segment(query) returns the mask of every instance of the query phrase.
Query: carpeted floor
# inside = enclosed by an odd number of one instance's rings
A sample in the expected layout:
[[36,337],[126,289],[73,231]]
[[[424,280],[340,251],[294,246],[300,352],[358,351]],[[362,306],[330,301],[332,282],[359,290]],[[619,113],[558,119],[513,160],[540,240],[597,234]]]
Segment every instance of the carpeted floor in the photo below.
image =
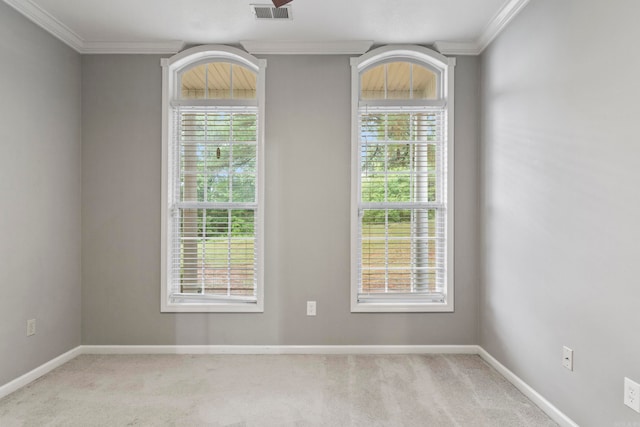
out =
[[0,427],[25,426],[316,426],[556,426],[544,413],[476,355],[146,355],[108,356],[82,355],[0,401]]

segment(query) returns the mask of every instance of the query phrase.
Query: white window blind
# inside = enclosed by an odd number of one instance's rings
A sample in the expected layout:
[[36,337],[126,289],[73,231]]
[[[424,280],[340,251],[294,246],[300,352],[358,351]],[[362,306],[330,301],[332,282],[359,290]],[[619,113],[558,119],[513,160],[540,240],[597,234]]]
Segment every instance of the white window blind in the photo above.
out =
[[170,299],[172,303],[225,301],[251,304],[257,301],[257,238],[259,234],[257,182],[258,148],[258,108],[251,106],[232,107],[228,106],[184,107],[174,107],[173,118],[174,135],[171,149],[172,163],[170,219],[171,223],[170,274]]
[[420,106],[416,107],[360,107],[358,114],[359,189],[358,200],[358,303],[392,302],[405,303],[445,303],[447,268],[447,177],[446,108]]

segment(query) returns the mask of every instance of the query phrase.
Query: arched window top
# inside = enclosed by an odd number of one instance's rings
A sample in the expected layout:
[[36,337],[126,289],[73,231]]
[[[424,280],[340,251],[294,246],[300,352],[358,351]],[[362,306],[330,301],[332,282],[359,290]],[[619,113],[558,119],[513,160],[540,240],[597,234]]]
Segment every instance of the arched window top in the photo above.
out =
[[363,100],[423,100],[427,101],[446,100],[448,91],[447,85],[449,69],[455,65],[455,59],[447,58],[432,50],[417,46],[386,46],[371,51],[360,57],[352,59],[352,65],[357,69],[359,80],[358,99]]
[[408,61],[394,61],[372,66],[360,73],[360,99],[421,99],[434,100],[439,98],[439,72],[421,64]]
[[260,76],[266,66],[266,61],[257,58],[239,49],[222,45],[205,45],[189,49],[162,61],[169,81],[168,88],[168,98],[174,101],[185,100],[251,100],[258,102],[261,81]]
[[179,72],[180,86],[180,91],[179,95],[181,99],[256,99],[257,72],[239,64],[225,61],[198,63]]

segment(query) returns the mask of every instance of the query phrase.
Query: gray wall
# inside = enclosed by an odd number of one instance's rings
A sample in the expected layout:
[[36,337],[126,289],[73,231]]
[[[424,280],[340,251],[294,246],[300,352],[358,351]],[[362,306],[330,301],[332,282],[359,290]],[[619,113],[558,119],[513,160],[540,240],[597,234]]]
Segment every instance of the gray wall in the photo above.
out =
[[[531,2],[482,56],[482,93],[483,131],[482,146],[483,288],[481,296],[481,346],[582,426],[608,426],[640,421],[640,415],[622,405],[623,376],[640,381],[640,283],[640,190],[640,147],[637,122],[640,115],[640,57],[637,53],[637,42],[640,38],[640,4],[636,1],[537,0]],[[575,350],[575,372],[566,371],[561,364],[561,349],[564,344]]]
[[[4,384],[80,344],[81,285],[80,248],[81,142],[80,80],[81,66],[79,55],[0,1],[0,95],[0,198],[2,209],[0,216],[0,363],[0,384]],[[26,337],[26,321],[31,318],[37,319],[37,334],[31,337]]]
[[[350,314],[349,307],[350,69],[348,56],[275,56],[267,58],[266,163],[265,310],[264,314],[160,314],[160,280],[161,70],[158,56],[104,56],[83,56],[82,106],[83,110],[83,229],[83,296],[82,337],[85,344],[477,344],[478,304],[478,169],[478,58],[460,58],[456,71],[456,313],[443,314]],[[318,301],[318,317],[306,317],[305,300]]]

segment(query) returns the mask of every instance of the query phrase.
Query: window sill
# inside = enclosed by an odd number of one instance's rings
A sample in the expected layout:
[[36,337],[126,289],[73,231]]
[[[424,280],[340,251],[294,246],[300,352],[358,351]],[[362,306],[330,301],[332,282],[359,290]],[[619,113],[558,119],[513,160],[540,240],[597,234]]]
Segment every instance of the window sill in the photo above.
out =
[[374,303],[370,302],[365,303],[359,302],[352,302],[351,309],[351,313],[370,313],[374,312],[391,313],[419,313],[432,312],[436,313],[449,312],[454,312],[453,302],[443,303],[386,303],[378,302]]
[[219,312],[220,313],[264,313],[264,308],[262,304],[249,304],[227,303],[209,303],[205,304],[201,303],[163,303],[160,311],[170,313],[174,312],[211,313]]

